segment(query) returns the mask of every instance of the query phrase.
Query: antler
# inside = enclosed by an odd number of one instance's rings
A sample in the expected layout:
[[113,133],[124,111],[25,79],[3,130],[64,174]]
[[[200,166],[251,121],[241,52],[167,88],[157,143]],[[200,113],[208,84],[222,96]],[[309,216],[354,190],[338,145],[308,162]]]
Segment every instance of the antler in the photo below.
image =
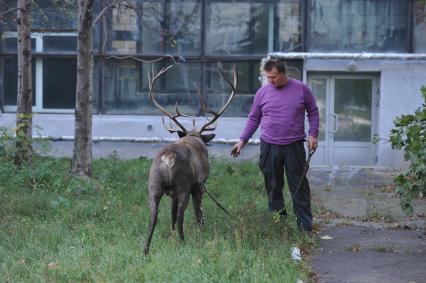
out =
[[237,73],[237,69],[234,65],[233,72],[233,82],[230,81],[224,74],[222,69],[219,69],[220,74],[229,85],[231,88],[231,93],[228,99],[224,105],[220,110],[219,112],[215,112],[207,108],[205,101],[198,88],[199,87],[197,87],[199,98],[200,96],[201,105],[203,112],[212,114],[214,116],[213,119],[209,120],[199,131],[200,134],[204,131],[211,131],[215,130],[216,126],[216,124],[214,127],[210,127],[223,113],[229,105],[231,101],[235,95],[236,90],[238,81]]
[[[170,120],[174,122],[183,132],[187,133],[187,131],[183,125],[177,120],[177,117],[183,116],[185,115],[180,114],[177,108],[177,102],[175,106],[176,110],[176,114],[174,115],[173,115],[160,105],[155,98],[153,94],[153,87],[156,80],[174,66],[175,65],[169,65],[171,66],[161,68],[161,69],[156,75],[153,70],[149,74],[148,72],[149,86],[149,96],[151,100],[155,107],[156,107],[164,114],[170,118]],[[164,128],[170,132],[171,133],[177,132],[180,130],[176,130],[171,127],[166,127],[164,120],[164,115],[162,118]]]

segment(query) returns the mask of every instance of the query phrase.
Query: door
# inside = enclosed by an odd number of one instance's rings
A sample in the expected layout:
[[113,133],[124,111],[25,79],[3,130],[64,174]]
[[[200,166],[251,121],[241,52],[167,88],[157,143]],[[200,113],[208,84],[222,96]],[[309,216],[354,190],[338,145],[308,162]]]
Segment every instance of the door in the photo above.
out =
[[377,86],[377,77],[370,75],[335,75],[331,74],[323,75],[315,75],[309,75],[308,83],[316,98],[320,114],[320,122],[319,145],[317,152],[312,161],[317,164],[340,165],[375,165],[377,161],[376,152],[376,147],[372,142],[372,137],[376,134],[377,114],[377,109],[379,105],[379,90]]

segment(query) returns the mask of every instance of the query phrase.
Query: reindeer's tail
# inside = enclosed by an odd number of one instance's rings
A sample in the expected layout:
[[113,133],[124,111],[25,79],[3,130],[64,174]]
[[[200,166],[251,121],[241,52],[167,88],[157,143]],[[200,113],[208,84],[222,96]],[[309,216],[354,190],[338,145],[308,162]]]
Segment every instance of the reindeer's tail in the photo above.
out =
[[161,156],[161,160],[160,167],[164,173],[165,177],[167,177],[167,182],[165,183],[169,184],[171,183],[173,176],[173,168],[175,164],[176,156],[174,153],[170,153],[168,154],[164,154]]

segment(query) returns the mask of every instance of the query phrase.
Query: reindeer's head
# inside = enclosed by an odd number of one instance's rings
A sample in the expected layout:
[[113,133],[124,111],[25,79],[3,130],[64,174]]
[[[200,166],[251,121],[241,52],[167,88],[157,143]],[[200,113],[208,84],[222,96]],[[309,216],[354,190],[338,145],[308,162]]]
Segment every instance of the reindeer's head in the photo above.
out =
[[[201,103],[202,113],[209,113],[214,117],[210,120],[199,129],[196,128],[195,123],[195,116],[183,114],[178,110],[177,103],[175,105],[175,110],[176,114],[173,115],[158,103],[153,94],[153,87],[157,79],[175,65],[170,65],[169,67],[163,68],[156,74],[153,71],[149,76],[149,96],[152,102],[163,114],[162,119],[165,129],[171,133],[177,133],[180,138],[187,136],[195,136],[201,138],[206,143],[214,138],[216,134],[203,134],[203,132],[216,130],[216,121],[224,112],[235,95],[237,84],[237,71],[235,66],[233,72],[233,83],[226,77],[220,68],[219,71],[221,75],[231,88],[231,93],[228,99],[222,108],[217,112],[210,110],[206,105],[205,100],[197,86],[197,93]],[[178,121],[177,117],[185,117],[193,119],[193,130],[188,130]],[[171,122],[173,121],[180,129],[175,129],[171,126],[167,127],[164,120],[164,115],[168,116]]]

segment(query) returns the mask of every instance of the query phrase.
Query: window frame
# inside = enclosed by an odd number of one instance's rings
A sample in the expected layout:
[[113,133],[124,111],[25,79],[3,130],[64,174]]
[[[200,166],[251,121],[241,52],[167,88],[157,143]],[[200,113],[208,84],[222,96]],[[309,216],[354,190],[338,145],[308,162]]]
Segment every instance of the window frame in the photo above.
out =
[[[42,113],[63,113],[65,114],[70,113],[70,114],[75,112],[75,109],[61,109],[43,108],[43,93],[44,89],[43,84],[43,60],[46,56],[51,57],[61,55],[76,57],[76,52],[68,52],[70,51],[62,52],[44,52],[43,47],[43,36],[75,36],[77,40],[77,32],[31,32],[31,39],[35,39],[35,50],[32,54],[33,58],[35,61],[35,89],[33,89],[33,97],[35,97],[36,101],[35,105],[33,105],[32,110],[33,112]],[[4,104],[3,107],[4,112],[17,112],[17,105],[8,105]],[[5,32],[2,37],[5,38],[17,38],[18,34],[17,32]]]

